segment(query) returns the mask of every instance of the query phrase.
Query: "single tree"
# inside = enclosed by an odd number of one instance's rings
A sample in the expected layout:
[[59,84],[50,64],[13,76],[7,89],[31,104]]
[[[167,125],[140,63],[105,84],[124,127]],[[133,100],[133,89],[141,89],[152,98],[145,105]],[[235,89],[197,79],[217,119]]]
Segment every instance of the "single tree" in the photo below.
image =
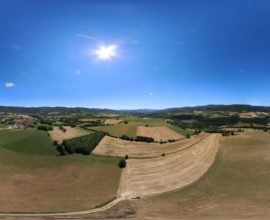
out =
[[121,168],[125,168],[126,166],[126,160],[124,159],[120,159],[119,163],[118,164],[119,167]]

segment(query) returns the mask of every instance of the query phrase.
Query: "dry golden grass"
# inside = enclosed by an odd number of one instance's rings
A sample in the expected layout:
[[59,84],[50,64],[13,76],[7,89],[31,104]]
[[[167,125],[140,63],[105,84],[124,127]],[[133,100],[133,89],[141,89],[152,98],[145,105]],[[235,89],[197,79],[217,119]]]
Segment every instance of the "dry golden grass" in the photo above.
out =
[[122,173],[118,194],[122,196],[131,196],[133,195],[146,196],[164,193],[185,187],[197,180],[205,173],[214,162],[219,146],[220,134],[211,134],[198,143],[172,154],[149,159],[128,159],[127,166]]
[[110,156],[118,156],[123,157],[127,155],[131,158],[140,158],[157,157],[163,154],[163,153],[168,154],[176,152],[189,146],[196,143],[208,135],[203,133],[202,134],[193,136],[189,139],[185,139],[178,141],[170,143],[163,144],[155,143],[150,143],[130,141],[122,140],[122,139],[105,136],[94,150],[92,153],[97,155]]
[[151,127],[139,126],[137,129],[137,136],[140,136],[151,137],[156,141],[158,142],[163,141],[167,141],[171,139],[178,140],[182,138],[183,138],[183,136],[176,132],[165,126],[157,127]]
[[89,132],[76,128],[68,127],[70,126],[65,126],[66,132],[63,131],[57,127],[54,127],[52,131],[49,131],[49,133],[52,139],[58,142],[58,143],[62,143],[63,141],[63,140],[72,138],[80,136],[83,136],[89,134]]
[[[151,198],[147,198],[134,202],[124,202],[106,214],[109,216],[115,213],[123,213],[123,207],[131,213],[131,217],[135,215],[134,219],[205,219],[255,219],[270,219],[270,168],[270,134],[259,131],[253,131],[249,130],[243,134],[231,137],[226,137],[222,138],[219,152],[213,165],[205,175],[194,184],[182,190]],[[128,211],[125,216],[129,216]]]
[[107,119],[104,123],[104,124],[111,125],[116,125],[122,122],[124,120],[112,119]]

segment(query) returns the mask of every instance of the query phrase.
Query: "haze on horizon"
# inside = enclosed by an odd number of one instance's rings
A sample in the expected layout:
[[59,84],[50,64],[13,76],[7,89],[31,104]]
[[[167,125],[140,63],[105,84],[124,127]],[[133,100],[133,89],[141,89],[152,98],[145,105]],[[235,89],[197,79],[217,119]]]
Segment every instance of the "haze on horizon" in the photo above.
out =
[[192,106],[208,104],[230,104],[234,103],[260,105],[270,105],[270,73],[270,28],[270,2],[266,0],[222,0],[218,1],[210,0],[203,1],[197,0],[147,0],[90,0],[0,0],[0,105],[25,106],[71,106],[98,107],[118,109],[138,109],[142,108],[159,109],[171,107]]

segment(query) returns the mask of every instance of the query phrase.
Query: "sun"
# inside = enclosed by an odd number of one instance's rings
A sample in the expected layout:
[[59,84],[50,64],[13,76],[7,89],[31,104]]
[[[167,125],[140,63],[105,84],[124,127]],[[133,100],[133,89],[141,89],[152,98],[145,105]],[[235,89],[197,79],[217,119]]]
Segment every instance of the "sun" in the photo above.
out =
[[117,45],[113,45],[115,44],[107,46],[102,46],[95,51],[95,55],[96,54],[98,59],[107,60],[112,58],[116,56],[117,56]]

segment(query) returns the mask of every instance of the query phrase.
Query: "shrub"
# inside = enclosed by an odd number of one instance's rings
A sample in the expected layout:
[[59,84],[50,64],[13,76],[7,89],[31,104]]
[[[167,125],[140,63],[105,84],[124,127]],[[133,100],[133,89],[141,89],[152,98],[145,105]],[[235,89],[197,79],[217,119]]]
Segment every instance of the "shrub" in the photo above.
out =
[[189,138],[190,138],[190,134],[187,134],[186,137]]
[[120,139],[132,141],[134,140],[133,137],[129,137],[126,135],[122,135],[120,138]]
[[53,127],[49,125],[41,124],[37,126],[37,130],[41,130],[48,131],[53,130]]
[[62,156],[66,154],[65,149],[63,145],[57,144],[57,147],[56,148],[60,155]]
[[73,154],[75,151],[74,147],[71,146],[66,144],[64,140],[63,144],[65,151],[69,154]]
[[201,131],[202,130],[198,129],[196,130],[195,130],[194,134],[197,135],[201,133]]
[[118,164],[119,167],[121,168],[125,168],[126,166],[126,160],[124,159],[120,159],[119,163]]
[[168,141],[169,143],[174,142],[175,142],[175,139],[169,139]]
[[125,159],[127,160],[129,158],[128,155],[125,155]]
[[66,128],[62,127],[64,126],[58,126],[60,127],[58,128],[64,132],[66,132]]
[[154,139],[151,137],[137,136],[135,139],[135,141],[139,141],[146,142],[151,143],[149,142],[154,142]]

